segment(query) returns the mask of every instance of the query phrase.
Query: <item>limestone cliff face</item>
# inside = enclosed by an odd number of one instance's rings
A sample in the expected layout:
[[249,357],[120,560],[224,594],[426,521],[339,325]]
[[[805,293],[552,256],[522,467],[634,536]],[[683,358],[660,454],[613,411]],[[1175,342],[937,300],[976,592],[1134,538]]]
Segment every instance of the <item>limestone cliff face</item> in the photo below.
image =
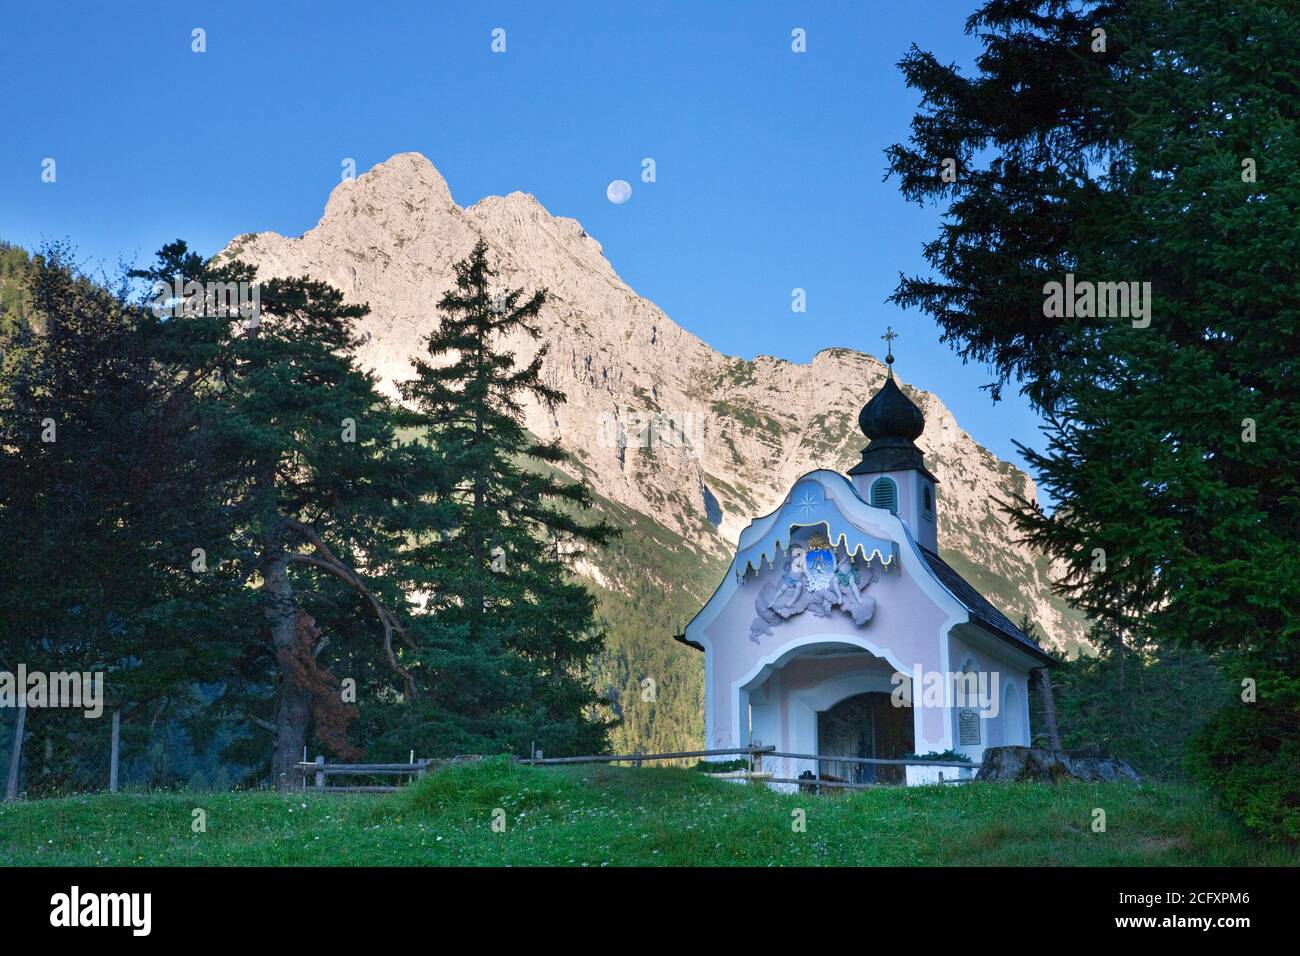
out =
[[[542,438],[558,437],[575,458],[574,470],[599,497],[652,518],[702,557],[723,558],[750,519],[773,509],[798,475],[817,467],[848,469],[866,441],[855,426],[858,408],[883,381],[885,366],[869,355],[845,349],[824,350],[805,366],[765,356],[749,362],[719,354],[621,281],[592,237],[573,219],[552,216],[533,196],[516,192],[459,208],[434,164],[418,153],[402,153],[334,189],[319,225],[297,239],[266,232],[239,237],[225,251],[259,266],[261,276],[307,274],[338,286],[351,301],[368,303],[372,311],[360,328],[370,336],[360,355],[388,387],[409,375],[409,359],[437,319],[436,303],[452,282],[452,266],[482,236],[494,254],[503,286],[550,292],[539,323],[549,352],[544,373],[569,399],[552,414],[539,407],[527,408],[528,426]],[[918,443],[939,480],[940,546],[946,557],[1014,619],[1027,612],[1051,645],[1067,648],[1083,636],[1081,624],[1049,593],[1048,562],[1030,548],[1014,543],[994,499],[1036,494],[1030,478],[973,442],[935,395],[908,390],[926,415],[926,431]],[[508,345],[523,357],[531,356],[539,344],[522,337]],[[599,567],[583,565],[594,581],[601,581]]]

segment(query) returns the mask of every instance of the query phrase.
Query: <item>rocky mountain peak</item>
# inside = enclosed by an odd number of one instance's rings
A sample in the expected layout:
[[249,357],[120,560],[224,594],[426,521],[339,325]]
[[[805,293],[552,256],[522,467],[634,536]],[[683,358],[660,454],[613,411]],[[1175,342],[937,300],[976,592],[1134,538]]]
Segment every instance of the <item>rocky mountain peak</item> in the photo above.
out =
[[[542,438],[558,438],[574,458],[572,469],[604,501],[645,517],[681,540],[681,547],[713,561],[727,555],[748,520],[772,510],[798,476],[820,466],[844,471],[860,458],[859,409],[886,377],[883,362],[848,348],[825,349],[806,365],[766,356],[749,361],[719,354],[625,284],[577,220],[553,215],[531,194],[486,197],[463,209],[452,200],[446,181],[426,157],[403,152],[333,190],[319,224],[298,239],[263,233],[239,238],[224,251],[258,265],[262,275],[309,274],[338,286],[350,301],[368,303],[372,311],[361,327],[371,335],[360,356],[388,388],[410,374],[410,359],[437,321],[436,303],[453,281],[452,263],[464,257],[480,237],[489,244],[504,286],[550,291],[538,322],[549,353],[544,375],[568,397],[556,411],[527,407],[527,426]],[[1082,637],[1082,627],[1049,591],[1047,559],[1014,542],[995,500],[1034,491],[1026,475],[973,442],[936,396],[900,384],[925,414],[926,428],[918,442],[940,483],[940,547],[951,562],[1015,621],[1027,612],[1051,642],[1063,647]],[[522,335],[506,344],[525,360],[539,344]]]
[[392,200],[424,209],[446,209],[455,206],[447,181],[427,157],[417,151],[397,154],[353,179],[342,181],[332,192],[327,203],[323,221],[340,214],[337,204],[364,202],[372,206],[382,207]]

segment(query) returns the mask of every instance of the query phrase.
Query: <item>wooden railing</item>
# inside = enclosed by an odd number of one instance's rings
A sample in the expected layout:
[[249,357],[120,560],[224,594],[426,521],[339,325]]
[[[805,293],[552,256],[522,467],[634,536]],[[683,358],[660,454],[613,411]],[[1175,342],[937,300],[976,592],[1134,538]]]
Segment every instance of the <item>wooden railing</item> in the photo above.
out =
[[[973,762],[914,758],[869,758],[795,753],[777,751],[774,745],[719,749],[652,754],[642,753],[549,758],[536,757],[519,761],[530,765],[550,765],[627,762],[638,766],[645,761],[728,756],[749,756],[749,771],[738,771],[742,778],[769,783],[793,784],[815,789],[866,789],[890,784],[852,782],[821,779],[820,766],[823,761],[867,765],[902,766],[925,766],[979,771],[981,765]],[[761,763],[764,757],[812,761],[815,765],[812,778],[783,778],[762,774]],[[955,777],[945,780],[940,773],[939,783],[949,784],[967,782],[970,778]]]
[[314,762],[304,761],[296,765],[303,771],[305,788],[309,777],[314,777],[314,789],[318,792],[347,793],[379,793],[394,792],[401,787],[390,785],[328,785],[328,777],[402,777],[413,778],[423,775],[434,761],[430,759],[413,760],[407,763],[379,763],[373,764],[345,763],[327,764],[323,756],[317,756]]
[[[778,752],[773,745],[752,745],[747,747],[672,752],[525,758],[518,760],[522,764],[545,766],[605,763],[629,763],[639,766],[645,762],[713,757],[744,756],[748,758],[749,770],[736,771],[738,778],[760,782],[797,785],[816,791],[823,789],[866,789],[890,784],[853,782],[821,779],[820,766],[823,762],[893,766],[922,766],[976,770],[981,767],[979,763],[911,758],[871,758]],[[395,785],[332,785],[328,782],[331,777],[405,777],[407,782],[428,772],[435,763],[444,763],[429,758],[400,763],[326,763],[324,757],[319,756],[313,761],[303,761],[297,765],[304,773],[304,789],[311,777],[317,793],[389,793],[401,788]],[[775,777],[761,771],[764,757],[814,762],[813,776],[800,778]],[[941,773],[939,783],[960,783],[971,778],[943,779]]]
[[546,758],[524,758],[519,761],[525,764],[544,765],[628,762],[639,764],[644,761],[697,758],[719,756],[730,756],[751,754],[768,754],[775,749],[773,745],[753,747],[658,753],[660,754],[640,753],[613,755],[598,755]]

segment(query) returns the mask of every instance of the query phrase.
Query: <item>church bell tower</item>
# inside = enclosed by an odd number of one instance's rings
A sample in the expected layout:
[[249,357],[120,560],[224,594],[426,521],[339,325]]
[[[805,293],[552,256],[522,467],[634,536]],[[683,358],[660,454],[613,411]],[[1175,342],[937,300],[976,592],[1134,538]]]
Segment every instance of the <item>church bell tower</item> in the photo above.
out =
[[890,327],[882,338],[888,342],[888,377],[880,390],[868,401],[859,414],[859,426],[870,442],[862,451],[862,459],[848,473],[858,494],[871,505],[884,508],[898,515],[908,526],[915,540],[929,551],[937,553],[937,480],[925,466],[922,452],[914,443],[924,430],[925,422],[921,411],[897,386],[893,374],[892,340],[897,336]]

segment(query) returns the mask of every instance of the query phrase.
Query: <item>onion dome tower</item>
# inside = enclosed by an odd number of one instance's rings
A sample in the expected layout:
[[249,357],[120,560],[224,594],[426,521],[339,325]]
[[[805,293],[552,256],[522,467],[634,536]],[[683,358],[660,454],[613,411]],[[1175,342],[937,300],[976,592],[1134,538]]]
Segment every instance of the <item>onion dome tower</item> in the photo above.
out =
[[892,342],[897,336],[890,326],[882,337],[888,344],[887,364],[888,372],[884,385],[864,406],[859,415],[859,426],[870,442],[862,451],[862,459],[848,473],[859,495],[871,505],[889,510],[905,522],[918,543],[933,552],[937,552],[937,517],[935,487],[937,480],[925,467],[923,454],[914,442],[924,432],[925,422],[921,410],[899,388],[893,376]]

